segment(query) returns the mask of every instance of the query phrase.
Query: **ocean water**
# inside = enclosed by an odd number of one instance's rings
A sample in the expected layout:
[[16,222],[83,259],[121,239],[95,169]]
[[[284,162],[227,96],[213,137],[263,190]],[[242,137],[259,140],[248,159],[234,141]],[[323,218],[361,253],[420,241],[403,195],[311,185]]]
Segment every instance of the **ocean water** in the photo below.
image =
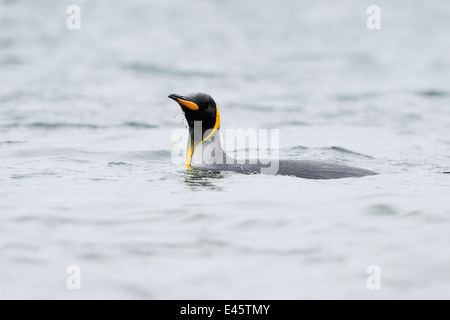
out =
[[[88,1],[0,1],[0,298],[88,299],[101,298],[148,299],[381,299],[450,298],[450,196],[450,153],[450,3],[446,1],[280,1],[131,0],[119,3],[104,0]],[[220,106],[223,129],[280,129],[280,156],[291,159],[316,159],[353,165],[378,171],[381,175],[364,178],[320,181],[278,176],[194,173],[171,161],[173,131],[186,127],[178,106],[166,97],[171,92],[182,94],[199,91],[211,94]],[[66,8],[73,3],[81,7],[81,30],[66,29]],[[366,29],[367,7],[373,3],[381,7],[381,30]],[[81,290],[68,290],[66,269],[73,264],[81,269]],[[381,271],[381,289],[369,291],[367,267],[378,266]]]

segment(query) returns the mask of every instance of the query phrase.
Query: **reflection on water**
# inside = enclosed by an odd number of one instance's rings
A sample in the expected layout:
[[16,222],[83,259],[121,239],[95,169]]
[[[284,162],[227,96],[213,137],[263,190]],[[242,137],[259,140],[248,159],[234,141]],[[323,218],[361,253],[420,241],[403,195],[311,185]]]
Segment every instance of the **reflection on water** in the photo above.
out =
[[214,190],[220,191],[223,189],[215,185],[214,180],[226,178],[227,174],[226,173],[214,172],[194,169],[192,168],[187,168],[184,174],[185,183],[189,186],[194,190],[198,189],[198,187],[205,187]]

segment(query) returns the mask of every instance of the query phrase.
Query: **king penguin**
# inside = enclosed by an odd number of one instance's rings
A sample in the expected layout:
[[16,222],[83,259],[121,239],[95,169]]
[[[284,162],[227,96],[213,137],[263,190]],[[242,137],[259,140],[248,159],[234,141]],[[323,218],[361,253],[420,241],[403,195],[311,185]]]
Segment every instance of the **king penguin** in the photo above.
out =
[[227,156],[222,148],[220,138],[220,113],[215,101],[211,96],[203,93],[195,93],[184,96],[172,93],[168,96],[179,104],[186,118],[189,130],[189,133],[186,156],[186,166],[191,168],[215,172],[228,171],[246,174],[272,174],[292,176],[309,179],[333,179],[368,176],[378,174],[373,171],[349,166],[318,161],[307,160],[253,159],[238,160]]

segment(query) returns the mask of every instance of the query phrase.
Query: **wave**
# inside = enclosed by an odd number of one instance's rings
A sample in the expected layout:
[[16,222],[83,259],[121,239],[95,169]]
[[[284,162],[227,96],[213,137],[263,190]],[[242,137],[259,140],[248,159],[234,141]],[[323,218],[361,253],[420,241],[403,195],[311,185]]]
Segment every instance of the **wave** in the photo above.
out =
[[0,145],[18,145],[28,143],[25,141],[0,141]]
[[342,147],[336,146],[331,146],[333,147],[323,148],[323,149],[327,150],[331,150],[336,151],[341,153],[346,154],[354,155],[367,158],[369,159],[373,159],[373,157],[369,155],[364,154],[347,149]]
[[220,76],[219,74],[207,71],[189,70],[184,70],[176,69],[172,67],[165,67],[156,65],[140,63],[130,63],[123,66],[124,69],[133,71],[138,73],[155,74],[159,75],[163,74],[168,75],[179,77],[200,77],[215,78],[219,78]]
[[426,90],[422,91],[418,91],[417,94],[423,97],[432,98],[443,97],[448,96],[448,92],[443,91],[439,90]]
[[141,122],[129,121],[131,122],[126,122],[121,125],[125,127],[144,129],[154,129],[159,127],[157,125],[149,124]]
[[282,151],[289,152],[318,152],[316,151],[325,152],[331,152],[361,157],[369,159],[373,159],[373,157],[372,156],[357,152],[348,149],[343,147],[338,146],[322,147],[314,148],[310,148],[303,146],[297,145],[299,146],[295,146],[281,149]]

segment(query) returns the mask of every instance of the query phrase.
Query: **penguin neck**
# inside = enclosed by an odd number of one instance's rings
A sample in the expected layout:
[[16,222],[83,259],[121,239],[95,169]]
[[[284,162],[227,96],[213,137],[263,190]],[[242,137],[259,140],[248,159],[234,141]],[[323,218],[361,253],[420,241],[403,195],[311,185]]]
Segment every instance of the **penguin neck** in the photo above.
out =
[[220,130],[218,129],[210,134],[207,139],[203,140],[199,143],[192,147],[192,142],[188,142],[187,156],[186,161],[186,165],[189,167],[202,167],[206,165],[210,165],[214,164],[220,161],[215,161],[216,156],[221,160],[225,154],[222,148],[220,136]]
[[[220,116],[218,108],[216,106],[216,119],[215,124],[213,128],[207,129],[202,128],[202,121],[196,121],[191,125],[189,127],[189,134],[187,146],[186,159],[186,166],[190,167],[195,162],[199,162],[198,157],[202,158],[203,152],[198,152],[199,149],[203,149],[204,146],[209,146],[214,148],[218,152],[223,153],[220,137]],[[195,154],[196,161],[192,161]]]

